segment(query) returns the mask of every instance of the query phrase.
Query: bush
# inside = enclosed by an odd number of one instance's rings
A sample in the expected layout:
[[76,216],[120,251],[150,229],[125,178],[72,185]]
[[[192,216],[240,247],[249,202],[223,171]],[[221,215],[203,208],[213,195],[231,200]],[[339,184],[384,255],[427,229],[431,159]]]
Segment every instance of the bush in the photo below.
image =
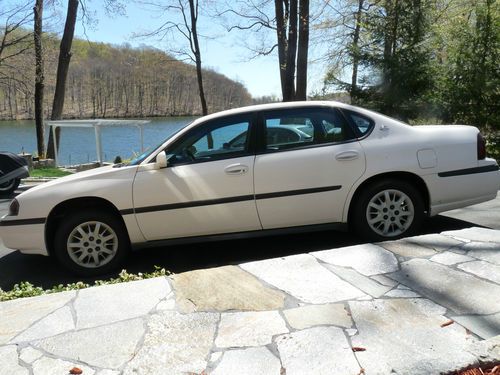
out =
[[111,278],[107,280],[96,280],[93,285],[85,283],[81,281],[64,285],[60,284],[45,290],[41,287],[35,286],[29,282],[25,281],[15,284],[11,291],[3,291],[0,287],[0,302],[5,301],[54,293],[65,291],[77,290],[87,288],[92,286],[96,286],[121,283],[125,282],[143,280],[156,277],[167,276],[172,273],[155,265],[155,271],[148,273],[139,273],[135,274],[129,273],[126,270],[122,270],[116,278]]

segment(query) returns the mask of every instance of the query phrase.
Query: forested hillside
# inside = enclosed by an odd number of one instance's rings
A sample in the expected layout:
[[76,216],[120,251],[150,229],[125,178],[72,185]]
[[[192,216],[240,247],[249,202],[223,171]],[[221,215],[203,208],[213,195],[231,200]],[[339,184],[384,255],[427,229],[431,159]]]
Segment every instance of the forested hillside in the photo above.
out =
[[[149,47],[135,49],[128,46],[115,46],[75,39],[73,43],[73,54],[69,70],[64,111],[64,118],[152,117],[156,116],[197,115],[201,112],[195,68],[170,56],[162,51]],[[34,115],[33,86],[35,65],[32,50],[9,59],[9,64],[1,65],[2,85],[0,85],[0,119],[31,119]],[[208,107],[210,112],[251,104],[251,96],[243,85],[213,71],[204,70],[204,82]],[[52,35],[45,35],[45,92],[44,102],[45,118],[49,118],[54,92],[59,39]]]

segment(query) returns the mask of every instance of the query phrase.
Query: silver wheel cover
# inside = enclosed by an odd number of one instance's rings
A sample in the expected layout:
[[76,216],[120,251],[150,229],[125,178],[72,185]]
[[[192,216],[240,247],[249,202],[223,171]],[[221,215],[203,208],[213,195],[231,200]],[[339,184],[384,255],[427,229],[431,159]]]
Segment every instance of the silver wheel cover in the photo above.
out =
[[393,237],[398,236],[406,232],[413,222],[415,211],[414,206],[410,198],[404,193],[398,190],[392,189],[388,189],[380,192],[373,196],[368,203],[366,210],[366,220],[371,230],[377,234],[384,237]]
[[74,228],[68,237],[67,242],[67,252],[73,262],[82,267],[89,268],[99,268],[110,262],[116,255],[118,247],[118,238],[114,230],[105,223],[97,221],[89,221],[80,224]]

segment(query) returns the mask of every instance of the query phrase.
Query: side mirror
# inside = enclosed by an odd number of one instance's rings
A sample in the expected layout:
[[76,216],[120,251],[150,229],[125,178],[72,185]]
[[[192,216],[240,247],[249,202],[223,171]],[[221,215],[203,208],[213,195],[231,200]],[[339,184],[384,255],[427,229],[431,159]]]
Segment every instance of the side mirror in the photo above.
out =
[[156,157],[156,161],[155,165],[156,169],[160,169],[165,168],[168,166],[168,159],[165,151],[161,151]]

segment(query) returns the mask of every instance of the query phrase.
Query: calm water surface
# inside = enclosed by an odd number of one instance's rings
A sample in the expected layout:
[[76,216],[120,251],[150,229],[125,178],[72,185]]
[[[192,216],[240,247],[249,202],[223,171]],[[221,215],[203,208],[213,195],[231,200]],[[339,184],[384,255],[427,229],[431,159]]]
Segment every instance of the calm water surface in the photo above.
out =
[[[59,164],[64,165],[83,163],[96,160],[95,130],[91,128],[62,128],[59,155]],[[124,159],[132,158],[141,151],[139,129],[132,126],[114,126],[102,129],[102,144],[106,161],[113,161],[115,157],[119,155]],[[37,154],[35,126],[34,121],[0,121],[0,151],[8,151],[16,153],[23,152]],[[170,118],[153,118],[149,124],[144,125],[144,145],[145,149],[156,146],[163,140],[195,119],[194,117],[174,117]],[[48,126],[45,131],[46,145],[48,138]]]

